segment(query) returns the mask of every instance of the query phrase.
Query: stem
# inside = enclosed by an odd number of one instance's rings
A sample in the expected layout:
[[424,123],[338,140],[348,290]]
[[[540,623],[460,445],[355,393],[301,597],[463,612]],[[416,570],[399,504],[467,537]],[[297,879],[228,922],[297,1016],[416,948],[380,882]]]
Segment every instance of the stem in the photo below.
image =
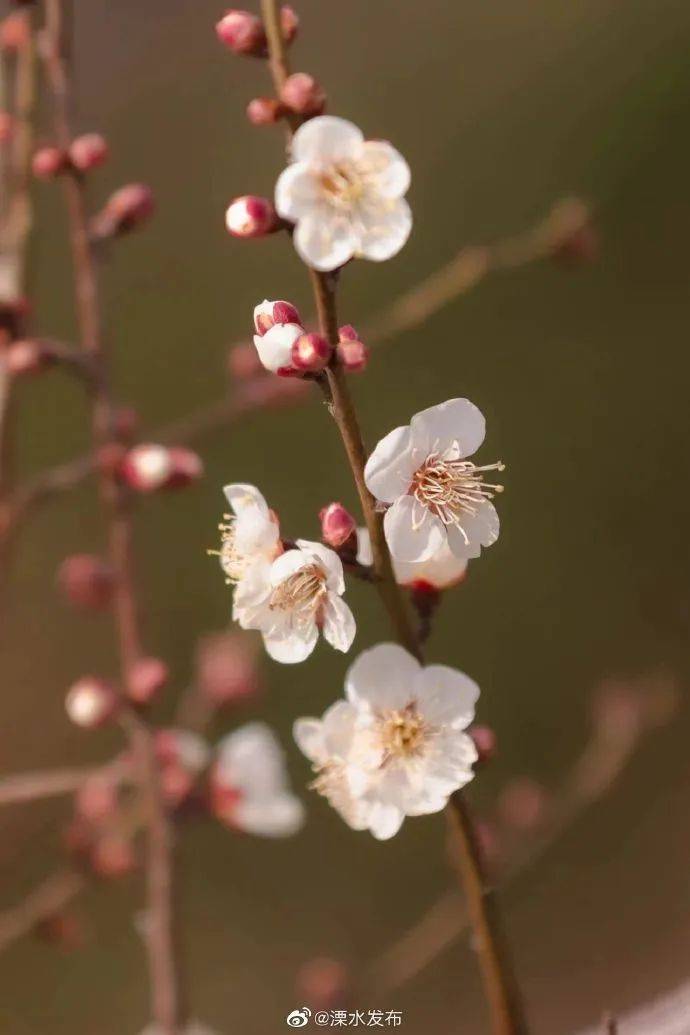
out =
[[[153,735],[146,722],[133,709],[125,709],[122,723],[134,751],[142,794],[146,805],[146,871],[148,927],[145,939],[148,954],[153,1018],[164,1035],[179,1035],[183,1021],[174,934],[172,827],[162,799]],[[93,452],[113,441],[114,409],[103,340],[96,260],[91,246],[84,178],[74,169],[63,176],[74,272],[76,314],[82,351],[91,357],[98,373],[93,388]],[[122,680],[125,685],[132,667],[142,656],[141,634],[134,582],[130,494],[111,472],[100,473],[100,494],[106,523],[110,565],[116,574],[114,608]],[[67,150],[73,138],[70,115],[71,93],[68,59],[68,11],[64,0],[46,0],[46,25],[44,47],[46,73],[53,100],[55,133],[58,145]]]
[[[343,371],[337,357],[338,325],[336,301],[336,277],[309,269],[322,334],[333,347],[333,357],[321,382],[340,433],[358,493],[371,542],[376,585],[399,642],[419,660],[423,660],[422,650],[402,594],[395,580],[391,558],[385,538],[382,517],[364,479],[366,454],[356,412]],[[495,900],[484,875],[480,852],[468,806],[461,792],[457,791],[452,797],[447,810],[450,827],[457,842],[460,874],[468,904],[494,1035],[525,1035],[527,1027],[509,959],[503,946]],[[269,59],[275,87],[278,93],[289,71],[286,50],[281,32],[279,0],[262,0],[262,10],[269,48]]]

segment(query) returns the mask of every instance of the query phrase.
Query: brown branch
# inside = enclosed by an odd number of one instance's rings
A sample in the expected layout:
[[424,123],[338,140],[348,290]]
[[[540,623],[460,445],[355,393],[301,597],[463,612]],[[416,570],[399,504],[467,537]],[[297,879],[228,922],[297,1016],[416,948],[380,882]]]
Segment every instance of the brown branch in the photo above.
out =
[[22,803],[73,793],[78,790],[91,778],[115,771],[101,766],[70,769],[62,769],[14,774],[0,780],[0,806]]
[[[338,323],[336,303],[336,276],[309,269],[321,333],[333,345],[332,358],[320,382],[340,434],[360,500],[371,543],[376,586],[399,642],[421,661],[422,651],[406,602],[394,577],[392,561],[385,538],[382,518],[364,480],[366,453],[357,416],[345,375],[338,358]],[[461,875],[476,940],[476,946],[495,1035],[523,1035],[527,1029],[516,985],[500,933],[495,900],[484,875],[473,823],[464,796],[458,791],[452,797],[447,810],[450,825],[457,835]],[[261,5],[268,41],[270,66],[275,89],[279,93],[289,69],[281,28],[279,0],[263,0]]]
[[41,921],[58,913],[85,888],[87,881],[86,877],[68,868],[52,875],[25,898],[15,907],[0,914],[0,953],[17,939],[32,932]]
[[[178,1035],[183,1018],[174,938],[172,828],[163,803],[152,734],[145,722],[134,711],[125,709],[122,722],[135,754],[141,787],[147,810],[147,846],[146,873],[149,922],[146,942],[151,983],[153,1017],[164,1035]],[[74,274],[76,311],[82,351],[92,358],[99,374],[93,393],[93,451],[113,440],[115,410],[110,390],[102,329],[96,260],[90,237],[84,178],[72,168],[62,177],[68,215]],[[115,575],[114,609],[123,686],[135,662],[142,656],[141,635],[133,575],[131,496],[112,473],[100,471],[100,496],[107,526],[109,559]],[[42,52],[53,102],[56,143],[67,150],[72,140],[65,0],[46,0],[46,25]]]

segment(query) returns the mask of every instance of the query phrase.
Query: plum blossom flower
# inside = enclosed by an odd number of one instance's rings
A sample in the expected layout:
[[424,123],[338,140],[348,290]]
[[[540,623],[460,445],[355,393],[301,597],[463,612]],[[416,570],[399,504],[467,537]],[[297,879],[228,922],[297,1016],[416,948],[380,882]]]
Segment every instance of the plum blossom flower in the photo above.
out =
[[254,308],[255,335],[253,341],[262,364],[268,370],[275,373],[289,374],[295,370],[292,360],[292,346],[305,332],[300,322],[299,314],[293,305],[285,302],[265,300]]
[[276,185],[275,204],[280,216],[296,225],[293,239],[297,252],[307,264],[320,271],[331,271],[341,266],[354,256],[379,261],[391,258],[403,247],[411,231],[412,219],[410,208],[404,198],[410,184],[410,170],[404,159],[389,143],[382,141],[365,141],[362,132],[349,121],[331,116],[319,116],[304,123],[295,133],[292,143],[292,163],[281,174]]
[[234,616],[244,629],[260,629],[268,653],[274,660],[285,663],[295,663],[306,659],[314,650],[320,628],[326,640],[336,649],[346,653],[354,638],[356,626],[351,610],[341,598],[345,588],[342,563],[335,552],[319,543],[297,539],[296,549],[287,550],[275,559],[267,571],[265,565],[253,565],[235,591]]
[[267,576],[271,563],[282,551],[278,522],[274,513],[269,509],[265,499],[257,488],[249,484],[233,483],[224,487],[224,493],[233,513],[224,515],[224,522],[219,527],[221,534],[221,551],[209,551],[217,554],[228,583],[238,586],[249,574],[259,569]]
[[[402,561],[394,557],[392,559],[395,578],[399,585],[417,587],[425,585],[437,590],[447,589],[462,581],[466,573],[468,562],[455,556],[450,550],[445,539],[436,552],[426,560],[414,562]],[[369,566],[373,563],[373,557],[369,533],[367,527],[359,527],[357,531],[357,548],[356,559],[361,564]]]
[[294,835],[302,826],[304,819],[304,809],[301,802],[289,789],[283,752],[270,728],[262,722],[252,722],[241,727],[220,741],[210,779],[212,804],[215,814],[230,826],[262,837],[282,837]]
[[499,518],[491,501],[503,486],[485,482],[484,477],[488,472],[504,470],[502,462],[477,467],[469,458],[481,445],[485,434],[485,420],[478,408],[467,399],[452,399],[414,415],[409,425],[395,428],[377,444],[365,467],[366,485],[379,502],[387,506],[384,523],[386,537],[392,556],[400,561],[415,562],[428,560],[446,543],[452,554],[462,560],[479,557],[482,547],[488,547],[497,540],[499,532]]
[[335,703],[321,719],[299,719],[293,730],[298,745],[313,764],[318,776],[313,787],[326,797],[353,829],[369,829],[377,839],[389,839],[398,831],[405,817],[437,812],[443,809],[452,793],[471,781],[478,752],[470,736],[464,732],[474,718],[474,706],[480,692],[476,684],[463,673],[442,665],[421,666],[404,648],[394,644],[381,644],[362,653],[347,672],[345,687],[347,700]]

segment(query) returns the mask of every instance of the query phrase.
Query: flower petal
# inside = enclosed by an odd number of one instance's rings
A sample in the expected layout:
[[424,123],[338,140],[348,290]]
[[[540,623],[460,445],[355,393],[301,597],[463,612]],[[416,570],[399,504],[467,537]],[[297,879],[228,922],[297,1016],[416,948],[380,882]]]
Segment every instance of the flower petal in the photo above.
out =
[[225,737],[219,742],[217,750],[218,754],[215,771],[219,781],[249,793],[253,796],[269,797],[283,791],[286,784],[286,776],[284,754],[273,732],[266,723],[257,721],[246,724]]
[[317,542],[298,539],[296,544],[300,549],[311,553],[317,560],[327,575],[327,588],[341,595],[345,590],[345,584],[342,561],[335,551],[321,543]]
[[470,559],[480,557],[481,547],[487,547],[493,545],[499,536],[500,526],[499,518],[495,508],[490,501],[486,501],[478,509],[476,515],[466,514],[460,518],[460,527],[447,526],[448,544],[452,552],[457,558]]
[[293,234],[293,243],[299,255],[307,265],[321,272],[331,271],[344,265],[355,253],[358,241],[357,236],[350,221],[326,204],[321,204],[307,215],[300,218]]
[[370,536],[367,527],[359,527],[357,530],[357,548],[356,559],[359,564],[371,566],[373,562],[373,555]]
[[485,438],[485,419],[480,410],[468,400],[463,398],[455,398],[422,411],[413,417],[410,425],[413,444],[426,453],[441,452],[457,441],[459,448],[459,458],[471,456],[479,447]]
[[243,483],[232,483],[223,487],[224,494],[234,513],[238,515],[246,508],[257,509],[267,515],[269,511],[266,501],[261,492],[254,485]]
[[332,592],[328,592],[323,609],[323,634],[325,639],[336,649],[342,652],[347,652],[352,644],[356,631],[356,624],[352,611],[342,598]]
[[379,840],[388,840],[398,832],[404,820],[404,814],[402,810],[393,805],[377,802],[372,805],[368,818],[369,829],[374,837]]
[[299,549],[288,549],[272,562],[270,573],[270,583],[275,588],[292,575],[306,567],[313,565],[314,559],[312,555],[307,551]]
[[410,427],[406,425],[395,428],[377,443],[365,466],[364,473],[365,481],[370,491],[377,499],[387,503],[392,503],[407,492],[416,467],[415,459],[412,453],[411,446]]
[[426,508],[421,505],[411,496],[403,496],[394,503],[384,515],[384,529],[390,552],[395,560],[422,561],[430,557],[439,549],[445,538],[445,531],[442,522]]
[[303,826],[305,815],[304,806],[298,798],[289,792],[283,792],[272,797],[264,799],[254,799],[250,798],[240,801],[236,807],[234,817],[236,824],[247,833],[265,837],[285,837],[294,835]]
[[304,333],[303,328],[297,324],[276,324],[263,335],[254,335],[254,343],[263,366],[270,371],[274,372],[292,365],[292,346],[297,338]]
[[293,737],[298,747],[310,761],[317,763],[324,761],[328,754],[324,737],[324,723],[320,719],[309,717],[304,717],[296,720],[293,725]]
[[295,162],[287,167],[279,176],[275,189],[275,204],[276,210],[281,217],[291,222],[296,222],[302,217],[306,215],[319,203],[321,196],[317,179],[312,169],[306,164],[302,162]]
[[391,258],[401,250],[409,237],[412,227],[412,214],[408,203],[403,199],[388,201],[378,198],[358,206],[358,244],[355,255],[373,261],[385,261]]
[[414,699],[415,688],[420,669],[420,665],[414,657],[402,647],[393,643],[383,643],[362,652],[350,667],[345,678],[345,695],[354,704],[365,705],[373,709],[396,710],[404,707]]
[[459,729],[465,729],[474,719],[476,701],[480,692],[477,684],[464,673],[444,665],[429,665],[419,673],[416,684],[417,702],[420,713],[433,725],[444,726],[450,725]]
[[294,664],[305,660],[313,651],[318,639],[318,630],[315,624],[303,630],[298,631],[279,627],[275,627],[268,631],[263,631],[264,644],[267,652],[273,660],[286,664]]
[[401,198],[409,188],[411,176],[408,164],[399,152],[387,141],[370,140],[364,142],[362,147],[358,167],[374,185],[377,192],[383,197],[394,199]]
[[291,151],[294,161],[299,162],[319,163],[335,161],[358,156],[362,148],[363,136],[361,130],[350,121],[335,116],[319,116],[304,123],[295,133],[292,142]]
[[447,588],[454,585],[462,579],[466,572],[468,560],[457,558],[451,551],[445,539],[438,550],[426,560],[421,562],[409,562],[394,559],[394,569],[397,582],[402,585],[408,585],[418,582],[424,582],[439,589]]

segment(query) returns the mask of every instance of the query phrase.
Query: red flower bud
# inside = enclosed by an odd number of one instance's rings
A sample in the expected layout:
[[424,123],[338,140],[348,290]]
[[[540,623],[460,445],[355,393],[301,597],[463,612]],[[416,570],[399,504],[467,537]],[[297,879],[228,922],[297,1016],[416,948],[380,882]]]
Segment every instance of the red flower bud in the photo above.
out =
[[275,124],[285,115],[285,107],[277,100],[273,98],[259,97],[251,100],[247,106],[246,112],[248,120],[253,124],[258,126]]
[[203,464],[200,456],[189,448],[178,446],[174,446],[169,449],[171,468],[170,475],[164,488],[182,488],[200,479],[203,474]]
[[6,143],[11,139],[14,133],[15,125],[15,121],[12,115],[6,111],[0,111],[0,143]]
[[112,599],[114,584],[114,575],[109,565],[100,557],[87,554],[77,554],[65,558],[58,571],[57,579],[59,588],[71,604],[82,610],[101,609],[107,607]]
[[323,542],[336,549],[344,545],[356,533],[357,525],[354,518],[341,503],[333,502],[321,510],[319,514],[321,525],[321,534]]
[[227,230],[234,236],[242,238],[252,238],[264,236],[273,232],[278,228],[278,222],[275,210],[272,204],[268,199],[253,195],[237,197],[228,207],[225,218]]
[[343,367],[349,372],[361,372],[367,366],[370,352],[360,339],[353,325],[345,325],[339,328],[339,342],[337,348],[338,356]]
[[69,150],[69,157],[74,167],[81,172],[86,172],[105,163],[109,155],[109,147],[104,137],[97,133],[90,133],[79,136],[72,141]]
[[6,352],[6,362],[8,370],[15,376],[29,376],[41,373],[55,362],[55,356],[45,344],[39,341],[27,339],[16,341],[10,344]]
[[310,117],[323,113],[326,105],[326,94],[321,86],[314,77],[306,73],[296,72],[287,78],[280,91],[280,99],[289,110],[300,115]]
[[266,48],[266,38],[263,24],[258,17],[246,11],[231,9],[222,17],[216,25],[216,33],[220,41],[229,49],[238,54],[253,56],[263,56]]
[[7,51],[18,51],[29,43],[31,30],[27,16],[23,13],[18,12],[9,15],[0,22],[0,48]]
[[146,657],[138,660],[128,672],[126,690],[127,697],[138,705],[149,705],[169,680],[169,669],[167,665],[162,659],[154,657]]
[[46,146],[38,149],[34,154],[32,160],[32,172],[36,178],[44,180],[51,180],[63,173],[69,166],[69,160],[67,154],[59,148],[54,146]]
[[315,373],[323,370],[328,363],[332,352],[330,344],[320,335],[313,333],[305,333],[296,339],[292,346],[291,357],[294,368],[302,373],[310,372]]
[[69,690],[65,701],[65,705],[68,716],[73,723],[83,728],[90,729],[102,726],[110,720],[117,710],[119,702],[117,693],[112,685],[99,677],[85,676],[75,683]]
[[150,188],[142,184],[129,184],[118,189],[110,197],[103,208],[93,219],[91,229],[93,236],[100,240],[133,231],[145,223],[153,214],[155,207],[155,199]]
[[274,301],[265,300],[254,308],[254,324],[257,335],[263,336],[276,324],[296,324],[301,326],[301,320],[298,310],[290,303],[282,300]]
[[173,466],[170,449],[164,446],[155,444],[139,444],[127,452],[120,468],[121,477],[131,488],[138,492],[154,492],[166,487],[173,472]]
[[106,879],[117,879],[127,875],[136,869],[137,862],[132,842],[120,834],[110,833],[98,840],[91,852],[91,865],[95,874]]
[[299,19],[294,9],[288,5],[282,5],[280,14],[281,27],[283,38],[287,44],[291,44],[297,34],[299,26]]
[[118,787],[115,781],[104,775],[95,775],[86,780],[75,796],[75,809],[77,816],[94,824],[102,823],[116,812],[118,805]]

